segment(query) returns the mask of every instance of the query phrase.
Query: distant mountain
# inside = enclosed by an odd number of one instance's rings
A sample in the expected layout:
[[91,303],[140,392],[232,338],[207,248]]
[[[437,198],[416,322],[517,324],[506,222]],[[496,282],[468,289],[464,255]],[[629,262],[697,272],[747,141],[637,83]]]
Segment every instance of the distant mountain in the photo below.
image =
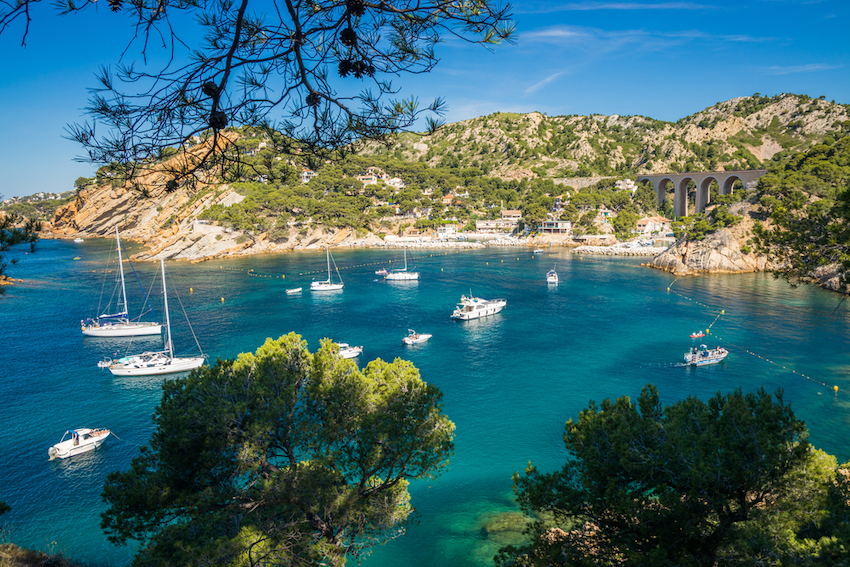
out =
[[830,136],[836,139],[850,133],[850,106],[802,95],[785,94],[769,97],[756,94],[720,103],[673,123],[640,116],[603,115],[550,117],[536,112],[526,114],[498,113],[446,125],[432,135],[403,134],[389,148],[373,143],[364,151],[366,155],[391,155],[399,159],[465,167],[478,167],[484,173],[506,179],[541,177],[577,187],[587,183],[575,183],[575,178],[609,176],[633,176],[639,173],[759,169],[792,153],[808,148]]

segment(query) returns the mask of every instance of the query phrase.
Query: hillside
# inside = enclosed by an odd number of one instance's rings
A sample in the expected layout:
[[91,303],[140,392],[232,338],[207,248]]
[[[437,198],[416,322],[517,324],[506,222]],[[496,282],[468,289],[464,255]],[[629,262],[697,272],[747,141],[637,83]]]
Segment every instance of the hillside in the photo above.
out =
[[850,132],[850,106],[801,95],[784,94],[771,97],[761,96],[741,97],[720,103],[673,123],[640,116],[599,115],[549,117],[539,113],[521,114],[497,113],[447,125],[429,136],[401,135],[395,144],[387,148],[372,144],[364,155],[389,155],[409,161],[422,160],[430,165],[456,164],[462,167],[478,167],[485,173],[505,179],[541,177],[578,188],[594,182],[600,176],[632,176],[639,173],[758,169],[831,136],[837,138]]
[[[339,244],[376,242],[377,235],[452,221],[464,227],[478,219],[496,219],[502,207],[522,210],[523,226],[532,227],[553,214],[555,199],[560,198],[559,219],[572,221],[591,233],[597,209],[628,210],[631,226],[640,214],[655,214],[651,189],[640,190],[629,199],[615,198],[612,181],[648,172],[761,168],[786,161],[790,155],[824,141],[831,143],[850,132],[850,107],[801,95],[753,96],[725,101],[672,124],[639,116],[582,116],[548,117],[536,112],[524,115],[500,113],[446,125],[430,136],[403,134],[391,146],[369,145],[359,154],[341,162],[275,150],[276,142],[255,129],[232,131],[245,166],[225,181],[215,176],[169,187],[162,171],[191,156],[178,155],[148,169],[145,175],[124,180],[106,167],[80,188],[74,201],[58,210],[47,237],[105,236],[118,224],[125,238],[140,240],[152,248],[148,258],[162,257],[194,260],[225,255],[271,252]],[[386,175],[376,186],[356,178],[368,173],[374,165]],[[594,194],[577,200],[575,190],[583,188]],[[448,205],[443,198],[454,193]]]

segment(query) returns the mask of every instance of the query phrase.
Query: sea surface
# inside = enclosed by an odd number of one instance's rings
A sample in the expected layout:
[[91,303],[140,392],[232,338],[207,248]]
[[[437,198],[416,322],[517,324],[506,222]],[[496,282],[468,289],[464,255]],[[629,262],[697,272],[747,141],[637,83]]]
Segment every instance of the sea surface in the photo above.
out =
[[[547,472],[564,463],[563,425],[594,400],[637,395],[646,384],[655,383],[665,404],[690,395],[705,399],[718,392],[784,389],[785,398],[810,430],[812,444],[849,461],[847,438],[850,413],[850,305],[838,295],[808,286],[794,288],[765,274],[719,275],[674,279],[671,275],[639,266],[640,259],[577,256],[557,247],[534,256],[528,248],[490,248],[476,251],[417,251],[412,256],[421,281],[388,283],[378,279],[375,269],[400,265],[402,251],[352,250],[332,252],[346,289],[324,294],[309,293],[310,280],[327,278],[325,251],[166,265],[175,348],[179,353],[195,345],[184,312],[210,361],[256,350],[266,339],[296,331],[315,352],[322,337],[364,346],[360,366],[375,358],[412,360],[426,380],[444,392],[444,410],[456,425],[456,451],[442,477],[414,483],[410,492],[419,517],[405,534],[380,547],[362,563],[367,567],[476,567],[490,565],[499,546],[512,541],[516,507],[512,499],[511,476],[531,462]],[[0,520],[0,539],[102,565],[126,566],[136,549],[110,545],[100,528],[101,490],[108,472],[125,469],[153,431],[152,412],[160,400],[161,377],[116,378],[95,364],[105,356],[160,348],[161,339],[102,339],[82,336],[78,321],[97,313],[98,304],[111,295],[114,273],[104,274],[114,241],[90,240],[78,244],[68,241],[41,241],[35,254],[18,251],[10,274],[25,280],[0,297],[0,428],[6,441],[0,444],[0,499],[13,507]],[[108,427],[115,433],[100,449],[68,460],[47,461],[47,450],[69,427]],[[136,263],[126,279],[132,314],[140,312],[142,292],[149,290],[155,311],[145,318],[164,321],[156,264]],[[496,316],[466,323],[448,318],[462,293],[507,300],[507,308]],[[730,356],[718,365],[696,368],[679,366],[685,352],[700,343],[728,348]],[[409,329],[434,335],[429,342],[411,347],[400,342]],[[560,274],[560,285],[546,285],[546,272],[554,266]],[[711,328],[707,338],[692,341],[690,333]],[[301,295],[287,296],[286,288],[305,287]]]

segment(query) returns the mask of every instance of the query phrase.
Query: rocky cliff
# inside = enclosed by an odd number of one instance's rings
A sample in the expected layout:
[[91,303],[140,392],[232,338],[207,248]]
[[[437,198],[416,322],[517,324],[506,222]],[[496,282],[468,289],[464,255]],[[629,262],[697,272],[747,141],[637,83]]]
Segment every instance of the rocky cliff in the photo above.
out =
[[749,237],[754,223],[751,210],[738,211],[743,217],[741,222],[733,227],[721,229],[706,236],[705,240],[695,241],[682,237],[665,251],[654,258],[647,266],[670,272],[676,275],[697,275],[703,273],[733,273],[756,272],[770,270],[774,267],[766,255],[749,250],[746,241]]

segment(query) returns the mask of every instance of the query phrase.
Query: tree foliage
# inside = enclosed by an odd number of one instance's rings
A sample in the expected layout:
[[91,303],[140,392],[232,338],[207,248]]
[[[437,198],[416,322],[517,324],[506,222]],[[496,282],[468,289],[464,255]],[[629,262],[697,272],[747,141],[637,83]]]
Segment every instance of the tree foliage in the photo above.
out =
[[[447,36],[489,46],[511,38],[510,5],[498,5],[495,0],[428,0],[423,2],[352,0],[277,0],[269,4],[254,0],[108,0],[115,19],[129,17],[128,43],[116,68],[104,68],[86,111],[92,121],[71,126],[68,133],[87,150],[89,159],[99,163],[138,164],[161,159],[169,152],[192,145],[193,136],[213,139],[197,162],[184,164],[183,171],[175,171],[175,183],[204,164],[228,162],[239,157],[227,152],[233,137],[222,135],[229,125],[250,125],[281,132],[283,143],[307,149],[344,147],[363,139],[385,140],[388,135],[409,128],[425,113],[433,130],[445,108],[441,98],[422,108],[415,96],[396,98],[399,89],[390,79],[403,73],[428,73],[439,62],[434,47]],[[0,33],[21,19],[26,40],[32,9],[41,0],[6,1],[0,9]],[[59,0],[60,14],[78,13],[98,6],[96,0]]]
[[515,490],[523,511],[539,518],[546,514],[553,520],[548,526],[540,519],[531,526],[532,543],[524,549],[504,549],[501,563],[525,565],[647,565],[712,566],[741,535],[741,526],[752,521],[787,488],[792,489],[789,474],[807,461],[807,430],[784,402],[781,390],[772,397],[763,390],[745,395],[739,390],[726,395],[718,394],[706,402],[690,397],[663,408],[656,389],[649,384],[634,403],[626,397],[589,404],[576,421],[568,420],[564,437],[569,459],[560,471],[546,474],[529,464],[524,476],[514,475]]
[[453,425],[441,411],[441,392],[422,380],[410,362],[374,360],[361,372],[352,361],[339,358],[338,346],[326,339],[314,355],[297,334],[290,333],[234,360],[221,360],[182,379],[164,383],[162,403],[155,411],[156,430],[150,442],[133,461],[130,471],[110,473],[102,493],[109,506],[101,522],[111,541],[121,544],[133,538],[143,543],[133,565],[342,565],[347,557],[360,557],[375,545],[400,534],[411,517],[408,481],[437,475],[446,465],[453,448]]
[[[18,259],[9,257],[8,253],[16,246],[29,245],[30,251],[34,251],[38,237],[37,233],[40,229],[40,222],[30,219],[26,219],[12,212],[0,211],[0,280],[5,279],[8,266],[17,263]],[[0,294],[5,293],[5,287],[0,285]]]
[[780,267],[778,273],[790,281],[795,282],[811,277],[815,270],[824,266],[836,266],[839,270],[843,293],[850,293],[847,272],[850,268],[850,176],[850,137],[844,137],[832,145],[821,144],[792,157],[786,165],[774,168],[758,181],[759,201],[769,215],[771,224],[769,228],[757,227],[757,243],[761,250],[769,254]]

